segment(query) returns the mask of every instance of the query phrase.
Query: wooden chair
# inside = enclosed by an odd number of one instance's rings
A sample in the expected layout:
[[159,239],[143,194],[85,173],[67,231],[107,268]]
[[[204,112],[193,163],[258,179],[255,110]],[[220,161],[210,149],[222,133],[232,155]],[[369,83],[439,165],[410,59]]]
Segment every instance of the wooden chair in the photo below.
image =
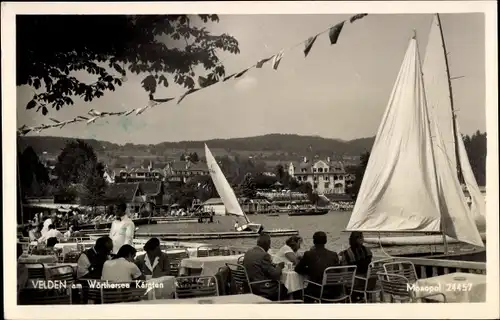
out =
[[270,280],[255,281],[251,282],[249,278],[245,267],[241,264],[234,264],[226,263],[226,266],[229,268],[230,272],[231,281],[234,282],[237,293],[235,294],[240,294],[253,293],[252,286],[257,284],[270,283],[277,283],[278,291],[278,297],[280,297],[280,281]]
[[66,281],[66,283],[73,283],[75,280],[75,276],[73,267],[70,265],[59,265],[55,267],[48,268],[49,278],[51,280],[57,280]]
[[189,258],[189,254],[187,250],[185,250],[181,253],[173,254],[169,254],[170,268],[170,275],[175,277],[179,276],[180,268],[180,264],[182,260],[182,259]]
[[31,279],[42,279],[46,280],[46,270],[44,264],[40,263],[27,263],[24,265],[28,265],[32,266],[36,265],[41,267],[32,267],[28,268],[28,278]]
[[[101,304],[118,303],[125,302],[138,301],[146,298],[145,293],[147,289],[141,288],[136,288],[135,283],[131,282],[118,282],[117,285],[121,285],[124,287],[107,288],[103,286],[97,286],[94,288],[88,288],[88,300],[95,302],[93,303]],[[101,280],[94,280],[98,282]]]
[[[336,302],[347,301],[352,302],[351,297],[355,279],[355,275],[357,267],[353,265],[351,266],[340,266],[330,267],[326,269],[323,274],[323,278],[321,284],[308,280],[304,280],[303,297],[307,297],[312,299],[320,303],[323,301],[328,302]],[[335,298],[327,298],[323,296],[326,287],[335,287],[338,286],[343,289],[339,296]],[[305,289],[306,285],[314,285],[320,287],[320,294],[318,298],[314,296],[306,294]]]
[[217,280],[215,276],[185,276],[181,277],[177,277],[175,281],[175,298],[180,299],[200,297],[219,296],[219,292]]
[[[378,278],[377,273],[384,272],[384,263],[394,262],[395,258],[388,258],[384,259],[373,261],[369,264],[366,276],[355,274],[355,284],[352,292],[363,293],[363,301],[368,304],[368,297],[371,295],[376,297],[376,295],[381,293],[381,287]],[[357,281],[358,282],[362,283],[362,286],[357,285]]]
[[404,277],[411,283],[415,283],[418,279],[418,278],[415,267],[412,262],[406,261],[394,261],[396,262],[391,262],[383,264],[384,272],[384,273],[389,274],[396,274]]
[[407,278],[401,275],[397,274],[392,274],[378,272],[377,275],[381,284],[382,294],[388,294],[392,303],[396,301],[401,303],[410,302],[410,303],[419,302],[420,300],[434,296],[441,296],[446,304],[446,296],[442,293],[431,293],[423,295],[418,298],[415,297],[414,291],[408,289],[408,287],[411,283]]

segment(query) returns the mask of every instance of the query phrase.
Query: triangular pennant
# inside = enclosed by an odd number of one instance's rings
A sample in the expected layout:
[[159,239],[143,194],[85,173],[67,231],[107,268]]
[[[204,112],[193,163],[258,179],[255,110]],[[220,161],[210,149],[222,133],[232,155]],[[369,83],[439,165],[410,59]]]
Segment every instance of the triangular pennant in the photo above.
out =
[[169,102],[170,101],[176,98],[165,98],[163,99],[152,99],[152,101],[159,103],[157,104]]
[[190,89],[183,94],[180,98],[177,103],[178,104],[188,95],[193,93],[201,89],[199,88],[192,88],[194,89]]
[[277,69],[283,56],[283,50],[278,53],[278,54],[274,56],[272,66],[274,70],[278,70]]
[[248,71],[253,67],[250,67],[238,73],[234,76],[235,80],[237,78],[239,78],[244,75],[247,71]]
[[357,14],[351,17],[350,19],[350,23],[352,23],[356,21],[357,20],[361,19],[369,14],[365,13],[362,13],[364,14]]
[[345,20],[344,22],[339,23],[336,25],[330,28],[329,32],[329,36],[330,42],[332,45],[337,43],[338,39],[344,25]]
[[100,117],[94,117],[90,119],[87,121],[87,125],[88,124],[95,122],[95,120],[96,120]]
[[133,113],[136,109],[132,109],[128,111],[123,115],[127,116]]
[[138,108],[138,110],[137,108],[136,115],[140,115],[141,114],[149,108],[149,106],[144,106],[146,107]]
[[304,53],[306,58],[309,53],[315,41],[316,41],[317,35],[313,37],[311,37],[306,41],[305,46]]
[[273,58],[274,58],[274,55],[270,57],[265,59],[261,59],[261,60],[257,62],[255,67],[258,68],[262,68],[263,65],[267,62]]
[[226,81],[232,78],[237,74],[235,73],[232,74],[224,78],[223,81]]

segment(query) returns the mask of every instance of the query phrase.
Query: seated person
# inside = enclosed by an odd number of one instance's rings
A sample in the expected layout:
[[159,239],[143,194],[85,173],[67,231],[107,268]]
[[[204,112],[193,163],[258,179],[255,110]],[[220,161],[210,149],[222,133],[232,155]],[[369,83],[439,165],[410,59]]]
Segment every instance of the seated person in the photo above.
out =
[[78,260],[77,265],[77,278],[96,279],[101,279],[103,267],[105,262],[109,260],[109,256],[112,250],[113,246],[112,239],[108,236],[105,236],[98,238],[95,244],[92,248],[83,251]]
[[137,257],[135,261],[136,264],[143,274],[145,275],[146,279],[153,278],[158,278],[164,276],[170,275],[170,264],[168,256],[165,252],[162,252],[159,239],[157,238],[152,238],[148,240],[144,246],[145,254]]
[[[327,237],[325,233],[321,231],[314,233],[313,238],[314,247],[304,253],[303,257],[295,267],[295,271],[300,274],[308,277],[308,280],[322,285],[324,271],[329,267],[340,266],[340,261],[336,252],[331,251],[325,248],[325,244],[327,243]],[[323,287],[323,297],[329,299],[333,299],[339,295],[342,288],[335,286]],[[320,298],[321,289],[319,286],[309,283],[305,290],[305,294]],[[305,297],[304,296],[305,302],[311,302]]]
[[[355,231],[351,233],[349,240],[349,248],[341,252],[340,256],[343,265],[357,265],[356,275],[362,277],[366,277],[369,265],[372,261],[372,252],[362,244],[364,239],[362,232]],[[366,284],[364,279],[355,278],[354,287],[358,290],[364,290]],[[377,282],[377,275],[371,275],[368,281],[368,290],[373,289]],[[353,292],[353,301],[357,301],[364,297],[361,293]]]
[[74,229],[73,225],[70,225],[68,229],[64,234],[64,238],[67,239],[68,239],[73,235]]
[[272,259],[268,251],[271,246],[271,237],[267,234],[261,234],[257,241],[257,246],[247,251],[244,256],[243,265],[247,271],[250,282],[262,281],[265,280],[272,280],[275,282],[268,282],[252,285],[252,289],[253,293],[274,301],[281,300],[281,298],[286,297],[286,289],[282,284],[278,284],[280,280],[284,263],[282,262],[275,266],[272,263]]
[[126,244],[121,246],[116,255],[113,259],[105,262],[103,267],[101,279],[110,281],[115,282],[131,282],[134,280],[144,280],[145,278],[137,266],[134,262],[134,260],[137,250],[130,245]]
[[[48,227],[48,231],[39,238],[38,241],[40,243],[46,243],[48,248],[49,247],[53,247],[57,242],[58,244],[59,240],[63,238],[63,234],[58,230],[55,228],[54,224],[50,224]],[[51,238],[56,238],[55,239],[51,239],[51,241],[47,241]]]
[[276,263],[283,262],[287,263],[288,262],[292,262],[296,266],[299,260],[298,250],[300,249],[300,245],[302,241],[302,238],[298,236],[293,236],[286,240],[286,244],[282,246],[274,257],[273,262]]
[[41,237],[41,233],[40,230],[41,230],[40,226],[35,223],[32,225],[32,229],[29,230],[29,241],[31,242],[36,241]]

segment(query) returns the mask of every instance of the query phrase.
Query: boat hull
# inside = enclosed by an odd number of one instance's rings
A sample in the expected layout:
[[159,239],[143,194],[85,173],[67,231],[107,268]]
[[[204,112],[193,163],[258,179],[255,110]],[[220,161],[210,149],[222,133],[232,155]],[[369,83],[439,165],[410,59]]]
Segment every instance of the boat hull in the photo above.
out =
[[329,211],[329,209],[316,209],[312,211],[305,211],[291,212],[287,214],[290,216],[309,216],[324,215],[328,213]]
[[[418,236],[396,237],[379,237],[381,238],[370,237],[364,238],[364,242],[368,244],[380,244],[384,246],[396,246],[419,245],[444,245],[443,237],[440,235],[426,235],[424,236]],[[459,243],[459,241],[451,237],[447,237],[447,243],[452,244]],[[484,242],[486,239],[486,235],[484,232],[481,237]]]

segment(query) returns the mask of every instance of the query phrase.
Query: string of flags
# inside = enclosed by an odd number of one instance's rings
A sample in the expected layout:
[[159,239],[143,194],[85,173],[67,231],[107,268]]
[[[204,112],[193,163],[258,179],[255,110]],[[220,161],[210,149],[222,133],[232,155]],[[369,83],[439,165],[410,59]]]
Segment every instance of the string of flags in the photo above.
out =
[[[102,112],[92,109],[84,116],[78,116],[72,119],[61,121],[53,118],[49,118],[53,123],[30,127],[24,125],[17,130],[20,135],[25,135],[31,132],[37,133],[50,128],[62,128],[69,124],[80,122],[85,122],[89,125],[102,118],[112,116],[129,116],[133,114],[137,116],[150,109],[177,99],[177,104],[179,104],[189,95],[220,82],[225,82],[231,79],[237,79],[242,77],[250,70],[254,68],[258,69],[262,68],[266,63],[271,62],[272,69],[277,70],[285,52],[296,47],[297,45],[284,49],[273,55],[263,59],[258,60],[255,64],[218,80],[210,79],[200,76],[198,78],[198,83],[199,87],[193,88],[188,90],[179,97],[173,97],[158,99],[151,97],[147,105],[142,107],[116,112]],[[346,22],[353,23],[358,20],[363,18],[369,14],[364,13],[354,15],[348,19],[329,27],[329,28],[310,37],[304,41],[301,41],[298,45],[304,44],[304,57],[307,57],[316,41],[319,36],[327,32],[331,46],[336,44]]]

